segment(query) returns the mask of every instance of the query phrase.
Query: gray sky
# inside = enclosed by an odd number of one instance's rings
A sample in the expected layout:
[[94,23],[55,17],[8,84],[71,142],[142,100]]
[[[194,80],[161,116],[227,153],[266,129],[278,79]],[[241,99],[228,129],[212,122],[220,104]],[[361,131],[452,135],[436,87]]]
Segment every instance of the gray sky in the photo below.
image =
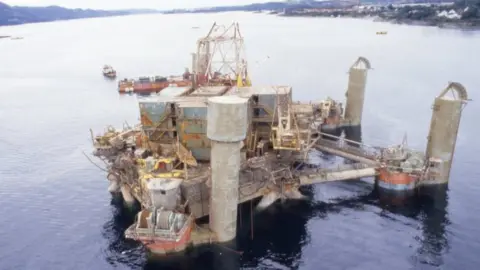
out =
[[253,3],[268,2],[268,0],[169,0],[93,0],[0,0],[0,1],[10,5],[37,6],[57,5],[69,8],[81,8],[104,9],[144,8],[151,8],[165,10],[165,9],[182,8],[189,8],[202,7],[217,6],[240,5]]

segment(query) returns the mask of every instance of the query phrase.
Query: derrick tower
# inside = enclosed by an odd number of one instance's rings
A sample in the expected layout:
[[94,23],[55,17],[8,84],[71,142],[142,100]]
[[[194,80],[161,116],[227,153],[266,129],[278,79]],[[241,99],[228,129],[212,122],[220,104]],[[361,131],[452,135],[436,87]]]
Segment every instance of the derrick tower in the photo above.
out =
[[248,71],[245,50],[244,40],[241,34],[238,23],[233,23],[229,26],[219,25],[214,23],[207,35],[197,41],[197,51],[193,56],[193,70],[196,75],[196,84],[202,85],[207,84],[209,85],[231,83],[229,84],[251,85],[248,76]]

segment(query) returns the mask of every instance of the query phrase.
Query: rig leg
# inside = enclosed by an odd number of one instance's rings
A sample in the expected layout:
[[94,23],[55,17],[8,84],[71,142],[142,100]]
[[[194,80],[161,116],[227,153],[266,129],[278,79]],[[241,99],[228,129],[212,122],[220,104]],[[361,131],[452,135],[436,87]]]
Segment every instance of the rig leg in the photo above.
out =
[[284,194],[286,198],[290,199],[303,200],[307,199],[307,197],[301,193],[298,189],[299,188],[292,188],[288,190],[284,192]]
[[[426,156],[429,162],[429,172],[424,180],[420,183],[424,185],[435,184],[447,184],[449,179],[455,148],[459,126],[463,109],[468,99],[467,91],[460,83],[452,82],[447,87],[434,101],[433,110],[426,152]],[[451,96],[446,95],[451,92]]]
[[368,69],[371,68],[369,61],[363,57],[359,57],[357,61],[352,65],[349,71],[349,77],[348,88],[346,94],[346,98],[345,119],[349,121],[349,125],[345,129],[345,137],[350,140],[361,141],[361,128],[364,100]]
[[111,193],[116,193],[120,192],[120,182],[118,178],[115,175],[111,174],[106,178],[108,179],[110,183],[109,184],[108,191]]
[[388,204],[398,205],[396,206],[402,205],[408,201],[411,197],[415,195],[415,180],[409,175],[405,173],[388,172],[387,170],[381,169],[379,175],[375,179],[375,187],[378,193],[380,200],[383,201],[389,202]]
[[[356,125],[354,126],[346,126],[344,129],[345,138],[349,140],[358,142],[362,142],[362,129],[361,125]],[[359,145],[355,144],[351,143],[352,146],[357,146]]]
[[335,137],[340,137],[341,137],[343,130],[341,127],[332,127],[330,128],[320,127],[320,132],[334,136],[334,137],[326,136],[322,135],[322,139],[333,140],[331,141],[336,141],[339,139]]
[[132,207],[135,203],[135,198],[132,196],[130,188],[127,185],[123,184],[122,184],[120,188],[122,195],[123,198],[125,203],[128,207]]
[[246,137],[248,108],[247,99],[240,98],[235,96],[221,96],[210,98],[208,102],[207,129],[207,135],[211,142],[211,177],[212,183],[210,209],[210,229],[215,233],[218,242],[227,242],[233,240],[236,236],[237,215],[239,184],[239,176],[241,161],[240,151],[242,147],[242,142]]
[[281,196],[278,192],[272,191],[262,197],[261,201],[257,204],[256,209],[258,211],[264,210],[270,206],[279,199],[281,198]]

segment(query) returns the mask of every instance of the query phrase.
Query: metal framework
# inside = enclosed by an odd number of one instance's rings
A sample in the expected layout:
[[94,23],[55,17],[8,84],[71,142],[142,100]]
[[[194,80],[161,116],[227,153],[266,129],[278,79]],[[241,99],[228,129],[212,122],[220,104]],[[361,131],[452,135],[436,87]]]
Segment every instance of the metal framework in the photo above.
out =
[[275,150],[284,150],[296,152],[303,152],[305,157],[312,146],[311,144],[312,136],[312,124],[315,120],[313,105],[311,104],[293,104],[290,98],[285,95],[280,95],[277,90],[276,104],[273,113],[270,139]]
[[228,27],[214,23],[212,27],[206,36],[198,40],[194,71],[199,76],[200,80],[208,82],[214,80],[225,80],[236,81],[240,78],[242,81],[247,80],[247,63],[245,55],[244,40],[241,34],[238,23],[233,23]]
[[454,82],[450,82],[448,85],[441,93],[441,94],[437,97],[442,98],[449,96],[453,98],[455,100],[460,100],[464,102],[465,105],[467,103],[465,102],[470,100],[468,96],[468,94],[464,86],[459,83]]

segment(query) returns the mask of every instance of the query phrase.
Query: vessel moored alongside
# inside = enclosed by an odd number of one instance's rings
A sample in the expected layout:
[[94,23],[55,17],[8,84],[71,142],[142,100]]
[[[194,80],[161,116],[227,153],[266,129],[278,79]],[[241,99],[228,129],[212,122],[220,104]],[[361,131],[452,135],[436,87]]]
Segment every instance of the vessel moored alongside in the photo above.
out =
[[135,80],[134,83],[133,88],[135,93],[141,93],[139,94],[146,93],[157,92],[165,88],[169,85],[167,78],[160,76],[150,77],[142,76]]
[[118,82],[118,93],[129,93],[148,94],[162,91],[164,89],[170,86],[174,86],[183,87],[191,85],[191,80],[186,80],[181,77],[171,77],[155,76],[151,77],[147,76],[143,76],[135,79],[124,79]]
[[118,84],[118,92],[121,93],[133,93],[134,91],[134,84],[135,80],[131,79],[129,79],[125,78],[125,79],[119,81]]

